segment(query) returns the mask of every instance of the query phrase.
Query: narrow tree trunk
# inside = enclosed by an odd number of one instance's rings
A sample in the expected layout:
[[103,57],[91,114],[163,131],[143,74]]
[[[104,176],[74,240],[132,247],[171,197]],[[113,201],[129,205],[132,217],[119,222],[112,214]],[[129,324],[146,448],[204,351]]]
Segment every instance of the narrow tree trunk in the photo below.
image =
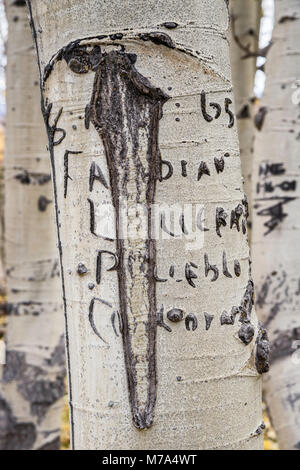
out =
[[273,45],[268,56],[267,67],[267,79],[264,99],[256,117],[260,129],[257,133],[255,149],[254,184],[254,214],[253,241],[254,277],[257,287],[257,305],[259,316],[263,319],[270,334],[272,366],[265,382],[265,395],[281,449],[300,449],[300,383],[299,356],[296,350],[299,346],[300,334],[299,302],[300,288],[299,269],[300,265],[299,240],[300,226],[298,214],[300,210],[299,199],[299,151],[300,147],[299,108],[299,90],[296,85],[300,75],[299,45],[300,33],[300,3],[294,0],[275,1],[276,12],[273,36]]
[[[228,44],[226,34],[228,26],[227,2],[221,0],[192,2],[145,0],[118,2],[28,0],[40,68],[43,99],[42,105],[48,132],[53,174],[65,310],[73,449],[258,449],[262,445],[261,400],[260,360],[256,353],[257,321],[254,313],[246,229],[247,205],[242,188],[237,132],[233,113]],[[191,219],[185,211],[192,208],[198,216],[193,227],[196,240],[191,237]],[[177,217],[171,225],[166,213],[171,205],[177,205]],[[164,209],[157,218],[157,206]],[[258,337],[261,352],[261,332]]]
[[5,187],[6,265],[8,296],[6,344],[7,348],[6,365],[2,367],[0,387],[0,449],[59,449],[59,438],[64,390],[65,364],[63,337],[63,317],[60,297],[61,293],[57,253],[49,159],[46,148],[46,135],[40,108],[39,82],[26,5],[8,1],[7,6],[9,29],[8,35],[7,94],[7,125],[5,159]]
[[[242,165],[242,172],[244,179],[245,191],[247,195],[249,204],[249,214],[248,225],[251,226],[252,212],[252,187],[251,182],[253,166],[254,138],[254,124],[253,120],[254,114],[254,81],[256,70],[256,62],[257,58],[254,53],[258,50],[259,24],[261,0],[230,0],[231,31],[230,38],[230,52],[232,72],[232,77],[236,112],[240,147],[240,153]],[[246,48],[255,55],[248,57],[247,57]]]

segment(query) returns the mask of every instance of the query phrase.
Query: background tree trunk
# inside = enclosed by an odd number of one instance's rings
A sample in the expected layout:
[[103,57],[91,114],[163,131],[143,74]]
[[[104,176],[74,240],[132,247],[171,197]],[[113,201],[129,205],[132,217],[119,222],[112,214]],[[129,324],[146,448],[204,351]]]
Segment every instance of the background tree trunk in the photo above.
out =
[[[48,131],[56,199],[56,211],[65,307],[69,374],[70,408],[73,448],[81,449],[256,449],[262,446],[261,401],[261,380],[255,365],[261,370],[256,351],[257,321],[254,313],[246,229],[247,207],[242,188],[237,132],[232,106],[232,90],[227,37],[228,11],[225,0],[204,1],[144,0],[121,2],[113,0],[108,2],[54,0],[41,2],[28,1],[37,49],[43,95],[43,109]],[[154,213],[152,201],[166,209],[173,204],[190,207],[199,214],[195,240],[189,239],[191,218],[184,216],[172,227],[162,214],[158,224],[164,235],[156,241],[149,219]],[[110,215],[116,213],[116,229],[104,231]],[[139,226],[145,222],[146,241]],[[141,214],[146,206],[146,220]]]
[[40,108],[39,80],[26,5],[9,1],[7,7],[9,30],[8,34],[7,95],[7,125],[5,159],[5,187],[6,265],[8,296],[6,344],[7,348],[6,365],[1,368],[0,397],[0,449],[58,449],[64,388],[65,364],[63,337],[63,317],[60,297],[61,293],[54,221],[49,158],[46,148],[46,135]]
[[300,288],[299,217],[299,144],[299,91],[295,85],[300,73],[299,48],[300,32],[299,28],[300,8],[299,2],[291,0],[275,1],[275,25],[273,35],[273,45],[269,53],[266,70],[267,77],[264,100],[256,118],[261,124],[261,129],[257,134],[255,147],[254,184],[253,256],[254,276],[257,288],[257,306],[259,318],[263,319],[270,335],[272,350],[272,368],[265,381],[265,396],[281,449],[300,449],[300,380],[299,359],[296,350],[299,346],[300,334],[299,303]]
[[236,112],[240,147],[240,154],[242,165],[242,172],[245,184],[245,191],[247,195],[249,204],[249,215],[248,224],[251,228],[252,210],[252,189],[251,182],[253,166],[254,139],[255,129],[253,120],[254,114],[254,82],[256,71],[256,66],[257,56],[246,57],[247,53],[245,49],[255,53],[258,49],[259,28],[261,7],[261,0],[230,0],[231,31],[230,38],[230,52],[232,72],[232,77]]

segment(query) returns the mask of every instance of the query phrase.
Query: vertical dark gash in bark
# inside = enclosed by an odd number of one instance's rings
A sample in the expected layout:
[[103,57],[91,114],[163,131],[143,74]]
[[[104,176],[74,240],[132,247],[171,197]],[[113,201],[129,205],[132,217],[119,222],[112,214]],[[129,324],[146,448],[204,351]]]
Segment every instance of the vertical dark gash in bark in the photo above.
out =
[[[113,51],[103,55],[96,71],[91,102],[88,108],[89,119],[94,125],[104,144],[109,173],[113,204],[115,209],[118,266],[119,296],[121,314],[123,326],[123,343],[129,391],[129,397],[135,426],[141,430],[150,427],[153,421],[156,393],[156,331],[157,327],[156,312],[156,299],[154,269],[156,262],[156,250],[151,231],[151,206],[154,202],[156,182],[159,177],[160,159],[158,143],[159,120],[162,115],[162,105],[169,98],[160,89],[152,87],[148,80],[138,73],[134,66],[135,56],[121,52]],[[147,221],[144,236],[135,229],[139,215]]]

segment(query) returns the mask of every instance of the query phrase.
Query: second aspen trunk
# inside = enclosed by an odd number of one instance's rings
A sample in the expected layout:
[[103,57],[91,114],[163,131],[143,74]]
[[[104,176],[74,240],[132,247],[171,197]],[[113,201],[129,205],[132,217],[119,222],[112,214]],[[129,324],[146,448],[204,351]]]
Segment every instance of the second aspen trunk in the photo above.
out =
[[[235,105],[240,147],[240,154],[242,166],[242,174],[244,178],[245,191],[248,198],[250,215],[248,223],[251,227],[252,211],[252,187],[251,182],[253,166],[254,144],[254,139],[255,129],[253,121],[254,101],[254,82],[256,71],[256,62],[257,58],[255,54],[258,48],[259,26],[259,21],[261,4],[261,0],[230,0],[231,29],[230,38],[230,52]],[[246,48],[255,55],[247,57]]]
[[254,277],[257,288],[257,307],[259,316],[264,322],[270,336],[272,367],[264,383],[265,397],[273,424],[277,434],[280,449],[300,449],[300,373],[299,364],[300,324],[299,310],[300,282],[299,270],[300,266],[299,237],[300,230],[299,215],[299,166],[300,130],[299,109],[300,97],[299,88],[300,62],[299,58],[300,20],[300,3],[296,0],[277,0],[275,4],[275,25],[273,35],[273,45],[268,56],[266,71],[267,79],[263,102],[258,112],[261,128],[256,137],[253,194],[254,213],[253,218],[253,255]]
[[253,307],[253,284],[251,278],[246,228],[247,202],[243,192],[236,125],[232,103],[232,90],[227,36],[228,10],[226,1],[147,1],[107,2],[54,0],[41,2],[28,1],[41,75],[44,114],[49,136],[63,284],[68,355],[71,424],[73,449],[259,449],[262,445],[261,398],[261,336]]
[[53,206],[49,159],[46,147],[47,139],[41,112],[38,73],[26,5],[17,5],[7,2],[8,29],[7,68],[7,121],[5,159],[5,239],[7,290],[8,297],[6,339],[6,364],[0,367],[0,450],[59,449],[63,399],[65,384],[65,363],[63,329],[63,316]]

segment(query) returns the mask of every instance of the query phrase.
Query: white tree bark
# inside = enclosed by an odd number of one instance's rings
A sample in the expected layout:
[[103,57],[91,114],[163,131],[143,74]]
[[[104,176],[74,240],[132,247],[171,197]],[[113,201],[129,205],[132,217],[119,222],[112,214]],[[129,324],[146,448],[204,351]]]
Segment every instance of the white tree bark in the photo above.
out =
[[[261,0],[230,0],[230,14],[232,24],[230,38],[230,52],[232,72],[232,77],[236,112],[240,147],[240,153],[245,190],[249,204],[249,214],[248,225],[251,226],[252,212],[252,187],[251,182],[253,166],[254,138],[254,125],[253,121],[254,113],[254,81],[256,70],[256,62],[257,58],[255,54],[258,48],[259,27],[259,23],[261,4]],[[247,48],[254,55],[247,57]]]
[[7,94],[7,124],[5,158],[5,189],[6,193],[5,212],[6,267],[8,296],[6,346],[6,364],[0,369],[0,449],[59,449],[61,419],[64,390],[65,364],[61,291],[55,229],[49,159],[46,144],[47,140],[41,111],[38,73],[26,5],[8,1],[7,10],[9,29],[8,35]]
[[299,359],[296,350],[299,346],[300,334],[299,304],[300,286],[299,268],[300,264],[299,243],[299,144],[299,91],[296,87],[300,74],[299,46],[300,32],[299,26],[300,12],[300,3],[294,0],[276,0],[275,5],[276,13],[272,47],[269,54],[266,68],[267,78],[265,93],[262,105],[256,118],[261,128],[257,135],[255,147],[254,184],[253,254],[254,276],[257,292],[257,306],[259,317],[263,320],[270,334],[272,366],[265,382],[265,395],[281,449],[300,449],[300,382]]
[[[237,131],[232,105],[232,90],[227,36],[228,22],[227,2],[223,0],[153,1],[125,1],[95,2],[91,0],[28,1],[40,68],[44,113],[47,126],[53,172],[64,297],[68,356],[70,403],[73,449],[256,449],[262,446],[261,401],[261,380],[256,367],[262,372],[261,353],[266,344],[260,331],[258,349],[256,343],[258,327],[254,311],[246,229],[247,207],[242,188]],[[198,208],[197,243],[188,239],[187,229],[191,220],[185,214],[173,228],[162,215],[160,221],[163,236],[157,240],[150,224],[151,202],[166,208],[173,204]],[[116,221],[114,230],[104,230],[109,218]],[[146,236],[144,240],[140,227],[144,222]],[[204,206],[203,219],[198,205]],[[146,219],[141,216],[145,207]]]

